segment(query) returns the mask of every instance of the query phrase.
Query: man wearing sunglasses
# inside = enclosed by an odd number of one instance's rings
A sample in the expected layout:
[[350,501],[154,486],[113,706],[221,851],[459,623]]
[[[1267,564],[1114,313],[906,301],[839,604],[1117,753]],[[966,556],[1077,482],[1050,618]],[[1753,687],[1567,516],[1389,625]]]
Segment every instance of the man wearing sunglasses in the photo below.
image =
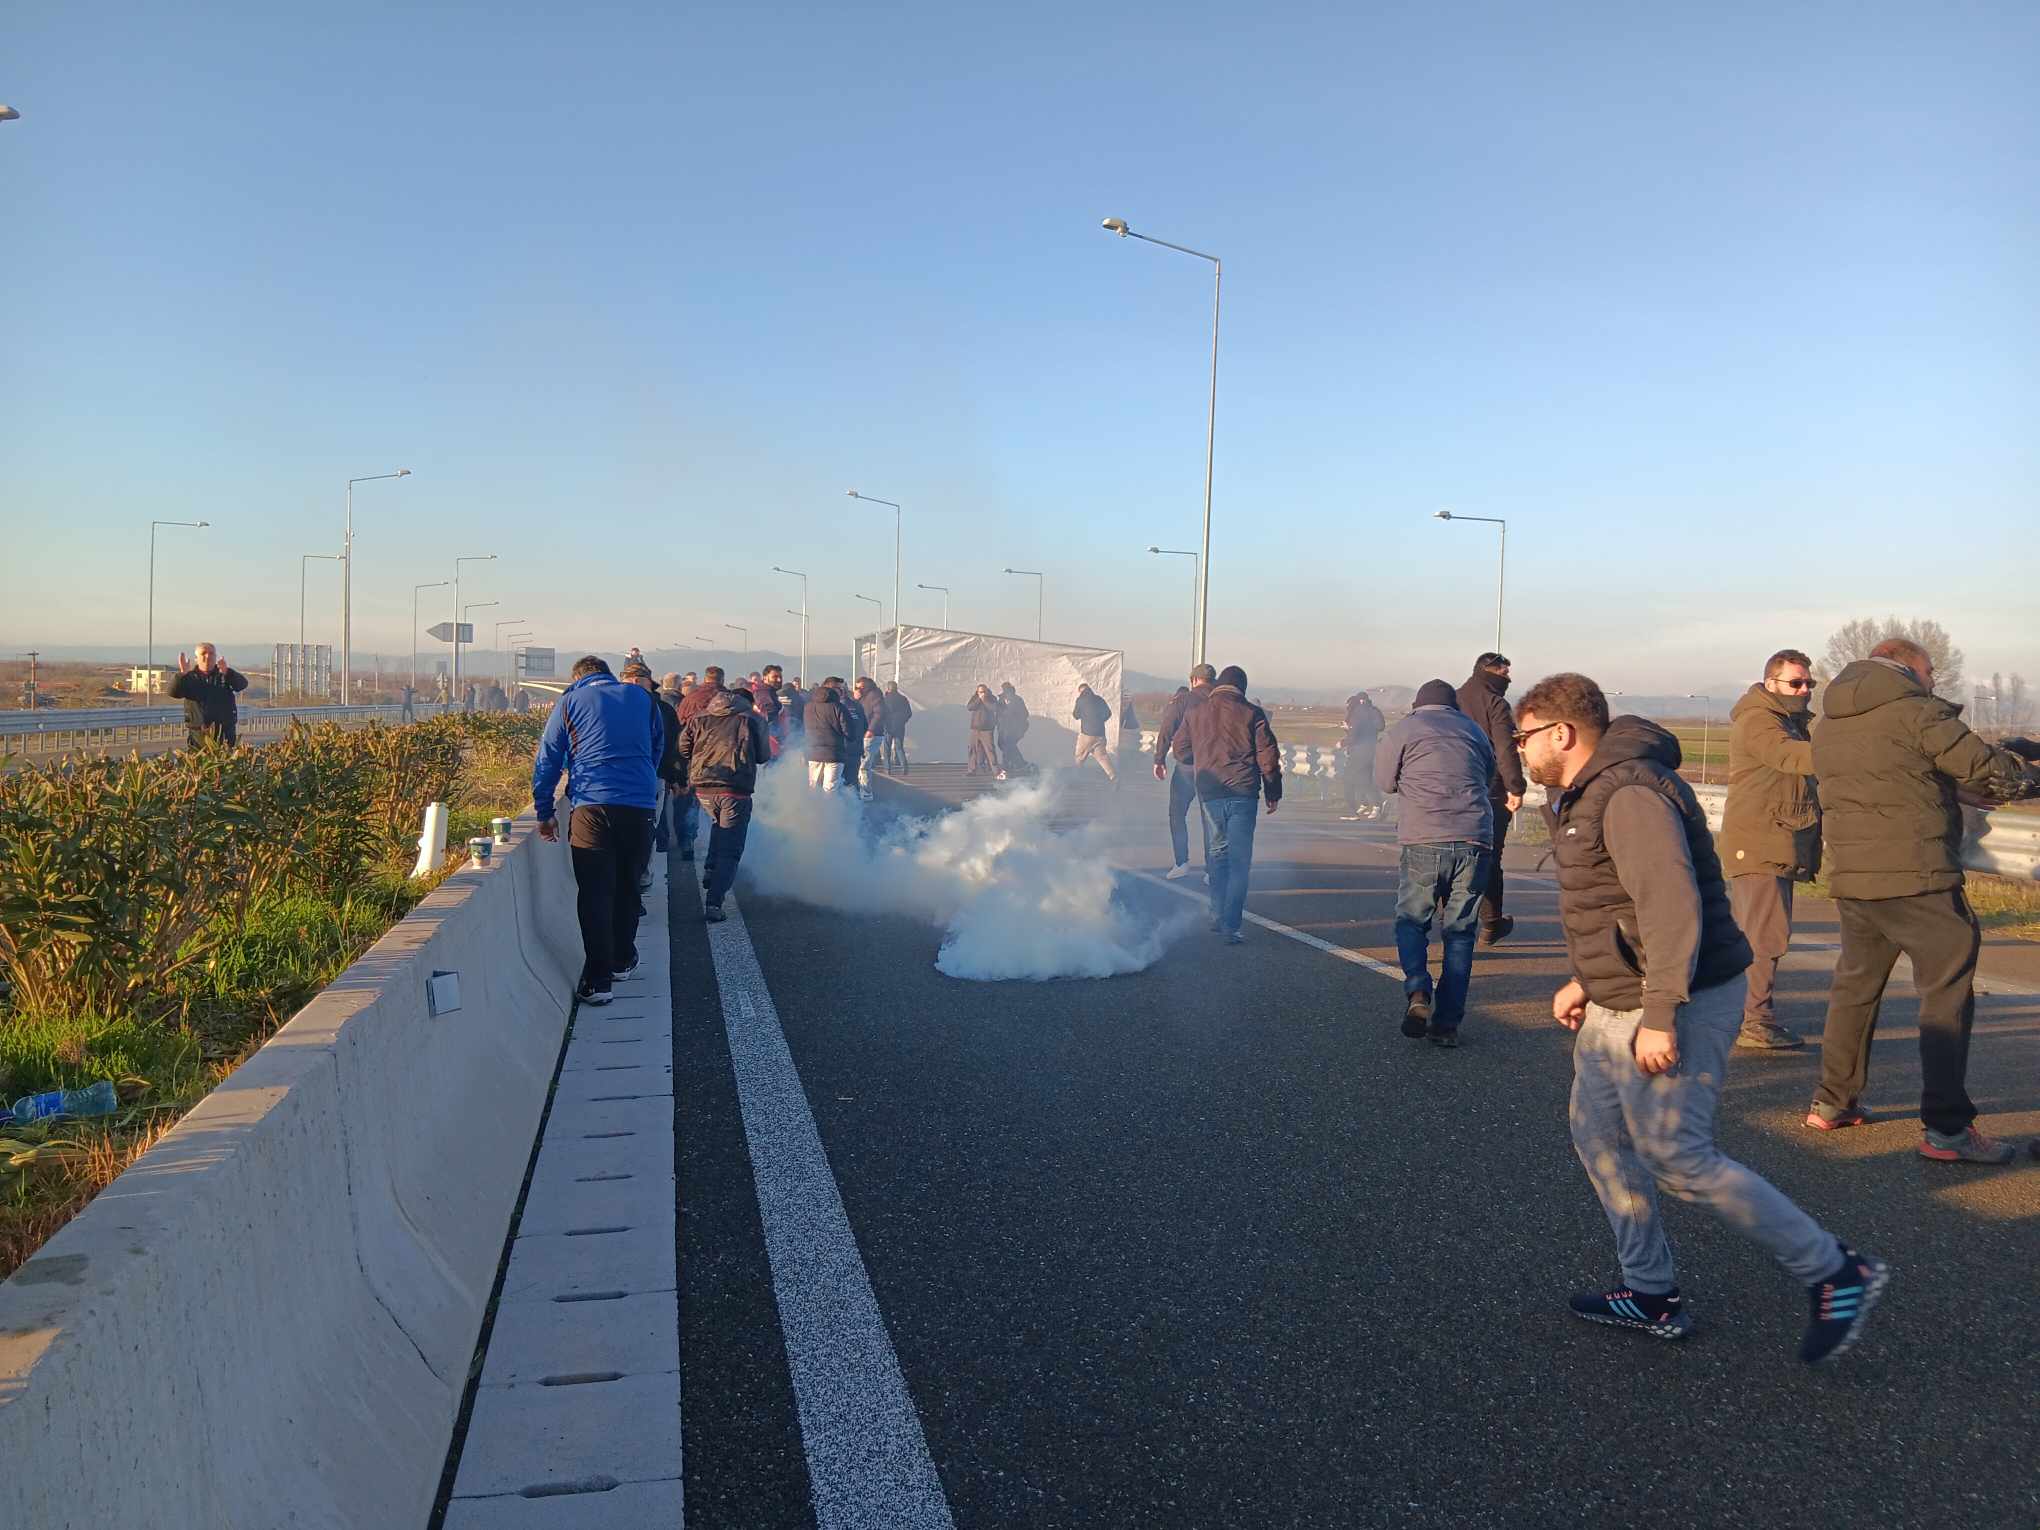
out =
[[1803,652],[1785,648],[1767,659],[1762,682],[1752,685],[1731,709],[1730,786],[1717,848],[1725,872],[1734,916],[1753,949],[1746,1001],[1736,1046],[1753,1050],[1787,1050],[1802,1047],[1803,1038],[1776,1020],[1774,994],[1776,969],[1789,944],[1795,883],[1817,877],[1821,860],[1821,825],[1809,730],[1813,685],[1811,661]]

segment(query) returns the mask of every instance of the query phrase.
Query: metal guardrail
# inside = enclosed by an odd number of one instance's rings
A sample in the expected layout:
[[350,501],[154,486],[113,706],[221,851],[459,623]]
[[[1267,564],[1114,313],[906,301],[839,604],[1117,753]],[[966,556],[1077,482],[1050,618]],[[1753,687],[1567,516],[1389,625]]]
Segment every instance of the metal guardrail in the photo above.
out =
[[[128,707],[0,711],[0,755],[15,754],[42,760],[78,754],[108,754],[151,743],[182,741],[186,732],[182,705],[165,707]],[[296,720],[353,722],[402,720],[402,705],[365,706],[249,707],[238,711],[238,735],[251,742],[279,737]],[[417,715],[426,715],[429,709],[417,708]]]
[[[1992,811],[1964,808],[1965,832],[1962,848],[1962,864],[1969,870],[2021,880],[2040,880],[2040,813],[2000,809]],[[1343,753],[1332,745],[1281,745],[1284,775],[1321,785],[1328,797],[1340,774]],[[1727,786],[1708,784],[1693,787],[1713,831],[1720,831],[1727,794]],[[1141,733],[1143,749],[1151,755],[1157,735],[1152,729]],[[1541,801],[1541,788],[1532,787],[1530,801]]]

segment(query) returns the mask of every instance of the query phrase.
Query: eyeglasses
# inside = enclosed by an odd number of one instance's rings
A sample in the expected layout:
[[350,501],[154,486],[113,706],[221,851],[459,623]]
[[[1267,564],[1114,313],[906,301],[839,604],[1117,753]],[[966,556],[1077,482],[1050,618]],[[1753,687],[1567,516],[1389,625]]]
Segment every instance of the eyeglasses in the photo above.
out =
[[1511,736],[1514,746],[1520,750],[1527,744],[1528,740],[1537,734],[1562,725],[1562,722],[1551,722],[1532,729],[1514,731]]

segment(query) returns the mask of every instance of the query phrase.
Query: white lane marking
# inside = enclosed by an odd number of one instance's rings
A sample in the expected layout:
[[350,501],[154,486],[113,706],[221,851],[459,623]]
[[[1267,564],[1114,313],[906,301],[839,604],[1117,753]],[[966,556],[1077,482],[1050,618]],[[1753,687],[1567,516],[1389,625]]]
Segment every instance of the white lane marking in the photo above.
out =
[[953,1530],[952,1517],[804,1092],[736,898],[725,898],[726,921],[707,927],[738,1093],[820,1530]]
[[[1347,962],[1401,983],[1405,980],[1399,968],[1248,910],[1243,916],[1247,921]],[[1209,905],[1209,893],[1166,881],[1164,877],[1145,871],[1134,871],[1133,874],[1170,892]]]

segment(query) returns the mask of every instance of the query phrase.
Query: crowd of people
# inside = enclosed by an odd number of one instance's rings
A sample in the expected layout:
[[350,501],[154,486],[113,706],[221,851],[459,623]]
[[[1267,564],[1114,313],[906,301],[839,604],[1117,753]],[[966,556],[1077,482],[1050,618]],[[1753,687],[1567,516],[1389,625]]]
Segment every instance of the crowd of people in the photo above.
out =
[[[1509,708],[1510,663],[1498,652],[1481,655],[1465,685],[1428,681],[1393,727],[1363,691],[1347,705],[1348,818],[1379,817],[1383,792],[1398,796],[1399,885],[1394,926],[1405,994],[1403,1034],[1452,1049],[1465,1016],[1477,938],[1492,946],[1512,933],[1499,863],[1510,823],[1531,783],[1545,789],[1569,978],[1552,997],[1553,1019],[1577,1033],[1570,1117],[1574,1147],[1615,1235],[1622,1283],[1572,1298],[1577,1316],[1676,1340],[1692,1330],[1656,1204],[1659,1191],[1705,1206],[1770,1252],[1809,1292],[1801,1359],[1818,1363],[1850,1347],[1890,1276],[1885,1262],[1838,1239],[1763,1178],[1719,1150],[1714,1131],[1729,1054],[1737,1048],[1790,1052],[1804,1043],[1775,1016],[1776,971],[1790,938],[1794,887],[1827,869],[1842,939],[1829,990],[1819,1085],[1804,1120],[1807,1130],[1843,1130],[1871,1119],[1861,1103],[1882,996],[1898,956],[1911,960],[1919,1001],[1921,1157],[1936,1163],[2008,1164],[2016,1149],[1980,1131],[1966,1081],[1980,931],[1962,892],[1963,797],[1988,805],[2040,793],[2040,747],[2025,739],[1989,744],[1935,691],[1932,658],[1918,643],[1893,638],[1833,677],[1813,726],[1813,662],[1794,648],[1776,651],[1731,714],[1729,791],[1719,836],[1683,776],[1676,735],[1640,716],[1611,717],[1603,690],[1584,674],[1554,674]],[[1273,813],[1282,796],[1278,753],[1264,714],[1244,699],[1245,674],[1197,666],[1162,716],[1153,772],[1170,783],[1171,880],[1188,874],[1187,804],[1200,803],[1214,927],[1237,942],[1257,789]],[[1434,923],[1444,949],[1435,981],[1428,953]]]

